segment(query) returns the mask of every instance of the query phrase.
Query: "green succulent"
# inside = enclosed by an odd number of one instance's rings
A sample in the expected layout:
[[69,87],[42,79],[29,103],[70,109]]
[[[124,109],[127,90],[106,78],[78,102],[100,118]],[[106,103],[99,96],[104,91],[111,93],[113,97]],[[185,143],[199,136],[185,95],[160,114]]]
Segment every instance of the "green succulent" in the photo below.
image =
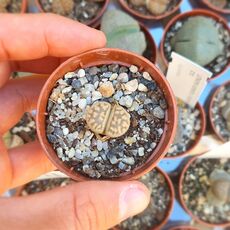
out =
[[103,15],[101,23],[101,30],[105,33],[107,40],[107,47],[112,48],[117,48],[133,52],[142,55],[145,50],[147,46],[145,37],[144,33],[140,31],[140,27],[137,21],[127,14],[119,10],[109,10]]
[[196,17],[191,17],[186,20],[183,25],[176,34],[170,41],[172,48],[178,53],[202,66],[205,66],[213,61],[217,57],[222,54],[224,49],[224,45],[220,38],[219,34],[218,29],[215,25],[216,22],[212,19],[202,16],[194,16]]

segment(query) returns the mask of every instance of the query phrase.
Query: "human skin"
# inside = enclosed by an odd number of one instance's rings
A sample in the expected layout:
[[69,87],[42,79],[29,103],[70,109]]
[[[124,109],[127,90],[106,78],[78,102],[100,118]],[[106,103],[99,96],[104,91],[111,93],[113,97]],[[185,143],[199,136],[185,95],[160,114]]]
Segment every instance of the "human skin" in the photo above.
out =
[[[60,16],[49,14],[20,15],[0,14],[0,194],[10,189],[24,184],[45,173],[55,169],[44,153],[38,141],[33,142],[13,149],[7,150],[3,143],[2,136],[17,123],[25,112],[35,109],[40,91],[47,78],[45,74],[49,74],[63,61],[67,58],[89,50],[105,46],[106,40],[103,33],[74,21]],[[127,182],[93,181],[79,183],[26,197],[0,198],[0,230],[38,230],[42,230],[103,229],[108,229],[123,220],[142,211],[149,204],[149,191],[142,183],[131,181]],[[41,75],[8,80],[12,71],[19,71],[36,73]]]

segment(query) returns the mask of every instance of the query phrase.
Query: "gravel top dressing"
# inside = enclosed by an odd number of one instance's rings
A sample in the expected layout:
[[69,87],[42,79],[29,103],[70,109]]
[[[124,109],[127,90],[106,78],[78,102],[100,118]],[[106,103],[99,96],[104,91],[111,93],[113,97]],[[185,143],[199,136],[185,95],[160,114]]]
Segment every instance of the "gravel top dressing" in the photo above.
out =
[[21,8],[22,0],[0,0],[0,13],[6,13],[8,12],[13,13],[17,13],[21,12]]
[[210,118],[213,122],[216,130],[226,141],[230,141],[230,95],[230,84],[223,86],[222,88],[213,99],[213,104],[211,110],[211,118]]
[[[209,223],[216,224],[222,224],[230,221],[230,203],[229,201],[221,205],[216,206],[209,201],[208,196],[208,192],[210,188],[211,183],[210,182],[210,177],[211,173],[215,170],[224,170],[230,177],[230,159],[197,159],[191,164],[186,172],[182,182],[183,186],[182,187],[182,193],[183,199],[186,205],[191,212],[196,216],[202,220]],[[221,192],[223,197],[223,191],[224,193],[223,187],[221,187]]]
[[228,0],[207,0],[215,6],[222,9],[230,9],[230,1]]
[[150,230],[160,224],[163,220],[164,219],[169,208],[170,200],[171,199],[171,195],[168,184],[163,174],[162,174],[158,171],[154,169],[154,170],[147,174],[142,177],[141,177],[140,181],[144,183],[149,189],[151,193],[151,199],[150,203],[148,207],[145,211],[140,214],[128,219],[120,224],[119,227],[123,230]]
[[[152,15],[156,16],[161,15],[167,12],[171,11],[176,7],[179,2],[179,0],[164,0],[161,2],[156,1],[152,1],[152,5],[150,4],[146,4],[146,1],[143,1],[143,4],[141,4],[142,0],[138,1],[139,0],[125,0],[130,8],[138,13],[145,15],[151,16]],[[147,1],[150,3],[151,3],[151,1]]]
[[51,144],[59,157],[71,170],[93,178],[111,178],[118,177],[144,164],[158,144],[164,131],[165,118],[167,111],[167,105],[163,93],[156,83],[147,72],[140,72],[136,66],[125,67],[115,64],[81,69],[79,69],[74,72],[70,72],[57,81],[49,99],[47,108],[46,131],[48,140]]
[[57,187],[63,187],[68,185],[74,182],[69,178],[55,178],[53,179],[48,179],[33,181],[25,185],[25,186],[22,191],[21,190],[20,196],[25,196],[37,193],[46,191],[51,190]]
[[166,156],[178,156],[189,150],[193,145],[198,135],[201,130],[201,115],[199,109],[196,108],[198,107],[192,108],[188,105],[184,103],[180,103],[179,107],[178,108],[178,121],[177,132],[176,137],[173,144],[170,148]]
[[[229,32],[222,23],[218,22],[211,18],[203,16],[191,16],[187,18],[179,20],[170,27],[166,34],[163,46],[163,51],[167,60],[171,62],[171,53],[174,51],[182,55],[191,59],[207,69],[212,72],[214,77],[220,73],[230,62],[230,36]],[[206,24],[210,27],[210,30],[204,26],[202,26]],[[180,34],[177,38],[177,34]],[[183,26],[186,25],[186,28]]]
[[78,21],[85,24],[95,18],[105,3],[103,0],[102,1],[98,0],[69,0],[39,0],[42,7],[45,12],[50,12],[57,13],[70,18]]

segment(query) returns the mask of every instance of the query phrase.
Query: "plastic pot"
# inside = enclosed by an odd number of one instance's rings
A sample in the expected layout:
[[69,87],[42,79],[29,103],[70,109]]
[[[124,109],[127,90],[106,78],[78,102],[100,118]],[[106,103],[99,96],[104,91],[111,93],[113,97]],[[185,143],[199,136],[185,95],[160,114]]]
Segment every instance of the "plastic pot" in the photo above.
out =
[[174,138],[177,124],[176,103],[173,93],[167,81],[158,68],[148,60],[133,53],[117,49],[105,49],[98,49],[81,54],[68,60],[58,67],[51,75],[45,84],[42,90],[38,101],[36,122],[37,124],[37,129],[38,137],[43,148],[49,158],[56,167],[73,179],[79,181],[89,180],[90,178],[78,173],[71,171],[58,157],[56,153],[47,139],[46,134],[46,127],[45,123],[46,115],[46,109],[49,96],[57,80],[63,77],[68,72],[74,71],[76,69],[115,63],[125,66],[135,65],[139,67],[141,71],[144,70],[148,72],[154,79],[162,90],[168,104],[168,109],[165,115],[165,127],[161,139],[156,148],[146,162],[142,165],[127,173],[123,174],[119,177],[113,180],[127,180],[136,179],[153,169],[166,153]]
[[[162,228],[167,222],[172,212],[173,208],[175,193],[173,185],[171,180],[167,173],[163,171],[163,170],[158,167],[156,167],[156,169],[159,173],[163,175],[169,188],[170,194],[171,200],[170,198],[170,203],[169,203],[167,212],[163,220],[157,225],[151,228],[151,230],[162,229]],[[118,226],[116,226],[116,227],[112,229],[115,230],[121,230],[123,229]]]
[[193,162],[195,162],[199,156],[197,156],[192,158],[186,163],[186,164],[183,169],[180,176],[179,181],[179,199],[182,206],[187,213],[195,220],[199,223],[200,223],[209,227],[219,227],[224,228],[228,226],[230,226],[230,223],[217,224],[213,224],[205,221],[201,219],[197,216],[192,213],[192,212],[187,206],[183,199],[182,190],[183,185],[183,181],[185,174],[187,170]]
[[[147,46],[146,51],[147,49],[151,51],[151,57],[147,60],[149,60],[154,63],[156,63],[157,53],[157,47],[155,41],[153,37],[146,26],[142,23],[139,23],[141,31],[144,33],[147,43]],[[97,25],[95,25],[96,30],[97,29],[100,29],[100,24],[99,21]]]
[[173,14],[177,11],[178,11],[182,2],[182,0],[179,0],[177,4],[171,11],[167,11],[164,13],[160,15],[145,15],[138,12],[133,9],[130,8],[128,4],[127,4],[125,0],[119,0],[119,1],[121,5],[126,11],[134,16],[138,17],[139,19],[150,20],[160,20],[169,16]]
[[212,106],[213,108],[214,99],[218,94],[225,86],[230,84],[230,81],[228,81],[226,82],[217,88],[212,95],[210,101],[209,107],[208,109],[209,123],[213,131],[221,141],[226,142],[226,141],[217,130],[215,125],[213,121]]
[[[230,33],[230,29],[228,23],[224,18],[217,14],[213,12],[207,10],[201,9],[196,9],[176,16],[166,25],[162,39],[160,45],[160,51],[162,59],[165,65],[168,66],[169,62],[166,57],[164,51],[164,45],[167,33],[174,24],[178,21],[184,20],[187,18],[195,16],[202,16],[209,17],[215,20],[220,23],[222,23],[225,29],[229,31],[229,35]],[[227,70],[230,65],[230,61],[222,70],[222,71],[212,77],[210,80],[212,80],[220,76]]]
[[[104,0],[104,4],[101,9],[96,16],[96,17],[86,23],[85,24],[85,25],[95,27],[95,23],[99,20],[105,11],[109,3],[109,0]],[[40,4],[40,0],[35,0],[35,3],[39,11],[45,13],[44,9],[43,8],[41,2]]]
[[205,132],[206,128],[206,117],[204,109],[201,105],[200,103],[197,103],[195,108],[199,110],[200,111],[201,127],[200,131],[199,131],[197,136],[194,142],[187,151],[183,152],[176,156],[167,156],[166,154],[165,158],[168,159],[173,159],[181,157],[186,157],[184,156],[190,155],[188,154],[194,150],[194,149],[199,143],[201,139]]
[[207,7],[212,10],[222,14],[230,14],[230,9],[225,9],[218,7],[213,4],[208,0],[201,0],[201,4],[205,5]]

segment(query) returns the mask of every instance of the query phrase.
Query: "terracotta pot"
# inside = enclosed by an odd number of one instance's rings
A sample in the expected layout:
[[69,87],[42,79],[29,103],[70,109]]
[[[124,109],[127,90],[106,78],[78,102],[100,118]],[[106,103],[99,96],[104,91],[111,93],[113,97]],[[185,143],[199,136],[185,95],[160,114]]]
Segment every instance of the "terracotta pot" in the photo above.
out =
[[[230,35],[230,29],[228,25],[228,23],[224,18],[217,14],[207,10],[201,9],[196,9],[176,16],[169,22],[165,28],[164,32],[160,45],[160,51],[162,59],[165,65],[168,66],[169,63],[164,53],[164,46],[166,35],[169,29],[179,20],[183,20],[189,17],[196,16],[204,16],[212,18],[217,21],[223,24],[223,25],[229,32]],[[212,80],[220,76],[227,70],[230,65],[230,62],[229,62],[222,71],[210,79],[208,80]]]
[[171,15],[177,11],[178,11],[182,2],[182,0],[179,0],[177,4],[171,11],[167,11],[164,13],[160,15],[145,15],[138,12],[134,10],[129,7],[125,0],[119,0],[119,1],[121,5],[126,11],[134,16],[138,17],[139,19],[150,20],[160,20],[167,17]]
[[78,173],[72,172],[58,157],[56,153],[47,139],[46,134],[46,127],[45,123],[47,102],[50,94],[57,80],[63,77],[65,73],[73,71],[79,68],[84,68],[92,66],[99,66],[99,65],[116,63],[125,66],[129,66],[132,64],[140,67],[140,70],[144,70],[150,73],[163,91],[168,104],[168,110],[165,117],[166,120],[163,135],[157,147],[149,158],[144,164],[129,172],[122,175],[114,180],[125,180],[136,179],[153,169],[166,153],[174,138],[177,124],[176,103],[173,93],[168,83],[165,78],[158,69],[158,68],[145,58],[129,52],[117,49],[108,49],[107,48],[90,51],[69,59],[57,68],[48,79],[41,92],[38,102],[36,122],[37,124],[37,133],[42,146],[48,157],[57,168],[72,178],[72,179],[80,181],[89,180],[90,178]]
[[22,0],[21,7],[21,13],[26,13],[27,9],[27,0]]
[[166,154],[165,158],[168,159],[173,159],[181,157],[185,157],[185,156],[189,155],[190,151],[191,153],[192,151],[199,143],[201,139],[205,132],[206,128],[206,117],[204,109],[199,102],[198,104],[197,102],[196,107],[200,112],[201,124],[201,128],[196,138],[196,139],[189,149],[185,152],[183,152],[180,154],[176,156],[167,156]]
[[225,86],[230,84],[230,81],[228,81],[218,87],[214,92],[211,97],[209,107],[208,109],[209,123],[213,131],[218,137],[218,138],[224,142],[226,142],[226,141],[217,130],[214,123],[212,118],[213,116],[211,109],[212,109],[214,101],[214,99],[216,96]]
[[[155,41],[153,37],[146,26],[142,23],[139,23],[141,31],[143,32],[146,38],[147,44],[147,48],[145,48],[151,50],[151,58],[149,59],[147,59],[154,63],[156,63],[157,51],[157,47]],[[96,29],[100,29],[100,25],[101,25],[99,21],[95,26]]]
[[176,226],[178,227],[174,227],[169,230],[199,230],[197,228],[190,226]]
[[[94,18],[90,21],[89,21],[84,25],[95,27],[94,24],[97,23],[97,22],[101,17],[105,11],[108,5],[110,0],[105,0],[104,4],[101,9],[98,13],[95,18]],[[41,2],[40,4],[40,0],[35,0],[35,3],[37,7],[40,12],[44,12],[45,13],[44,9],[43,8]]]
[[202,0],[199,2],[212,10],[222,14],[230,14],[230,9],[225,9],[218,7],[213,4],[208,0]]
[[184,176],[187,170],[190,166],[199,156],[198,156],[191,158],[187,163],[183,169],[180,176],[179,181],[179,199],[182,206],[187,213],[195,220],[199,223],[203,224],[209,227],[219,227],[224,228],[230,226],[230,223],[218,224],[214,224],[207,222],[206,222],[198,217],[199,216],[194,215],[187,206],[183,199],[182,192],[183,182]]
[[[163,175],[166,180],[167,185],[168,184],[170,192],[170,197],[171,197],[168,209],[164,219],[162,221],[159,225],[155,226],[152,228],[151,229],[151,230],[162,229],[162,228],[167,222],[172,212],[173,208],[175,193],[173,185],[171,180],[167,173],[163,171],[163,170],[158,167],[156,167],[156,170]],[[118,226],[116,226],[116,227],[112,229],[115,230],[123,230]]]

